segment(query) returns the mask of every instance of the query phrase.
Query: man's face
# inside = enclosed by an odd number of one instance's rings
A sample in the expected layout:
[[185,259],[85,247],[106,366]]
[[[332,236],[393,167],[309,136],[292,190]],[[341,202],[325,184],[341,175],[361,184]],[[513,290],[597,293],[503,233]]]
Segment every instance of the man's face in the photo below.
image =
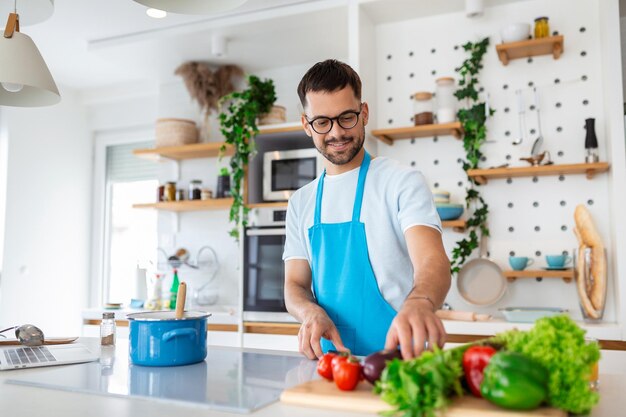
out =
[[[368,120],[368,108],[367,103],[362,103],[355,97],[351,86],[344,89],[332,92],[308,92],[306,96],[307,102],[302,120],[307,135],[311,137],[317,150],[329,161],[335,165],[343,165],[349,163],[359,152],[363,147],[365,136],[365,126]],[[320,117],[332,118],[332,129],[327,133],[317,133],[309,123]],[[341,121],[351,118],[349,112],[360,112],[353,128],[343,128],[338,122],[337,117],[344,116]],[[343,126],[350,125],[342,122]],[[324,130],[316,127],[318,131]]]

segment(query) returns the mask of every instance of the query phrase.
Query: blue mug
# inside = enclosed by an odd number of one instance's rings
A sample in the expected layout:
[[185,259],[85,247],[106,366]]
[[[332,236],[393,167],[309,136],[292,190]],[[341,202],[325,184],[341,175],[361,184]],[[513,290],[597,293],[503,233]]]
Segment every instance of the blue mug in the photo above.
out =
[[517,256],[510,256],[509,259],[509,263],[513,270],[519,270],[517,271],[523,270],[528,266],[534,263],[534,260],[527,257]]
[[563,254],[559,254],[561,255],[546,255],[546,260],[549,268],[564,268],[565,266],[573,260],[570,256]]

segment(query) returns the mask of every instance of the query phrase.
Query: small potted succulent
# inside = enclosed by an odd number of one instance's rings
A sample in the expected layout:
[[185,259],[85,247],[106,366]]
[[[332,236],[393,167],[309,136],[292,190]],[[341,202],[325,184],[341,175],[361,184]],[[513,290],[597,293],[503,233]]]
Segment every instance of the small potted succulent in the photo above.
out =
[[227,167],[222,167],[219,172],[219,177],[218,175],[217,181],[216,198],[223,198],[230,197],[231,194],[230,189],[230,173]]

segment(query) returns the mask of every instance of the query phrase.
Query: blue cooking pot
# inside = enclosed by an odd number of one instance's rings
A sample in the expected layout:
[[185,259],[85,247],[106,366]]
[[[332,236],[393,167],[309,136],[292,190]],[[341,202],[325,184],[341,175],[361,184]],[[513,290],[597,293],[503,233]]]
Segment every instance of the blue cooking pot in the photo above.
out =
[[130,331],[129,350],[130,360],[133,365],[154,366],[175,366],[192,364],[203,361],[207,354],[206,338],[208,313],[202,312],[185,311],[183,317],[179,319],[175,318],[175,311],[154,311],[129,314],[128,316]]

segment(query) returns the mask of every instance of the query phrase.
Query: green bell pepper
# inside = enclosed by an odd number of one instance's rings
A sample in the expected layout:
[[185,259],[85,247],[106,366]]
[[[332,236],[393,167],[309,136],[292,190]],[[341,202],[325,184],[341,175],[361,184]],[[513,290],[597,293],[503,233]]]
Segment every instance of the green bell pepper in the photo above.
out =
[[484,371],[484,376],[481,386],[482,397],[501,407],[512,409],[526,410],[536,408],[547,399],[549,375],[547,370],[540,364],[521,354],[513,352],[498,352],[491,359]]

